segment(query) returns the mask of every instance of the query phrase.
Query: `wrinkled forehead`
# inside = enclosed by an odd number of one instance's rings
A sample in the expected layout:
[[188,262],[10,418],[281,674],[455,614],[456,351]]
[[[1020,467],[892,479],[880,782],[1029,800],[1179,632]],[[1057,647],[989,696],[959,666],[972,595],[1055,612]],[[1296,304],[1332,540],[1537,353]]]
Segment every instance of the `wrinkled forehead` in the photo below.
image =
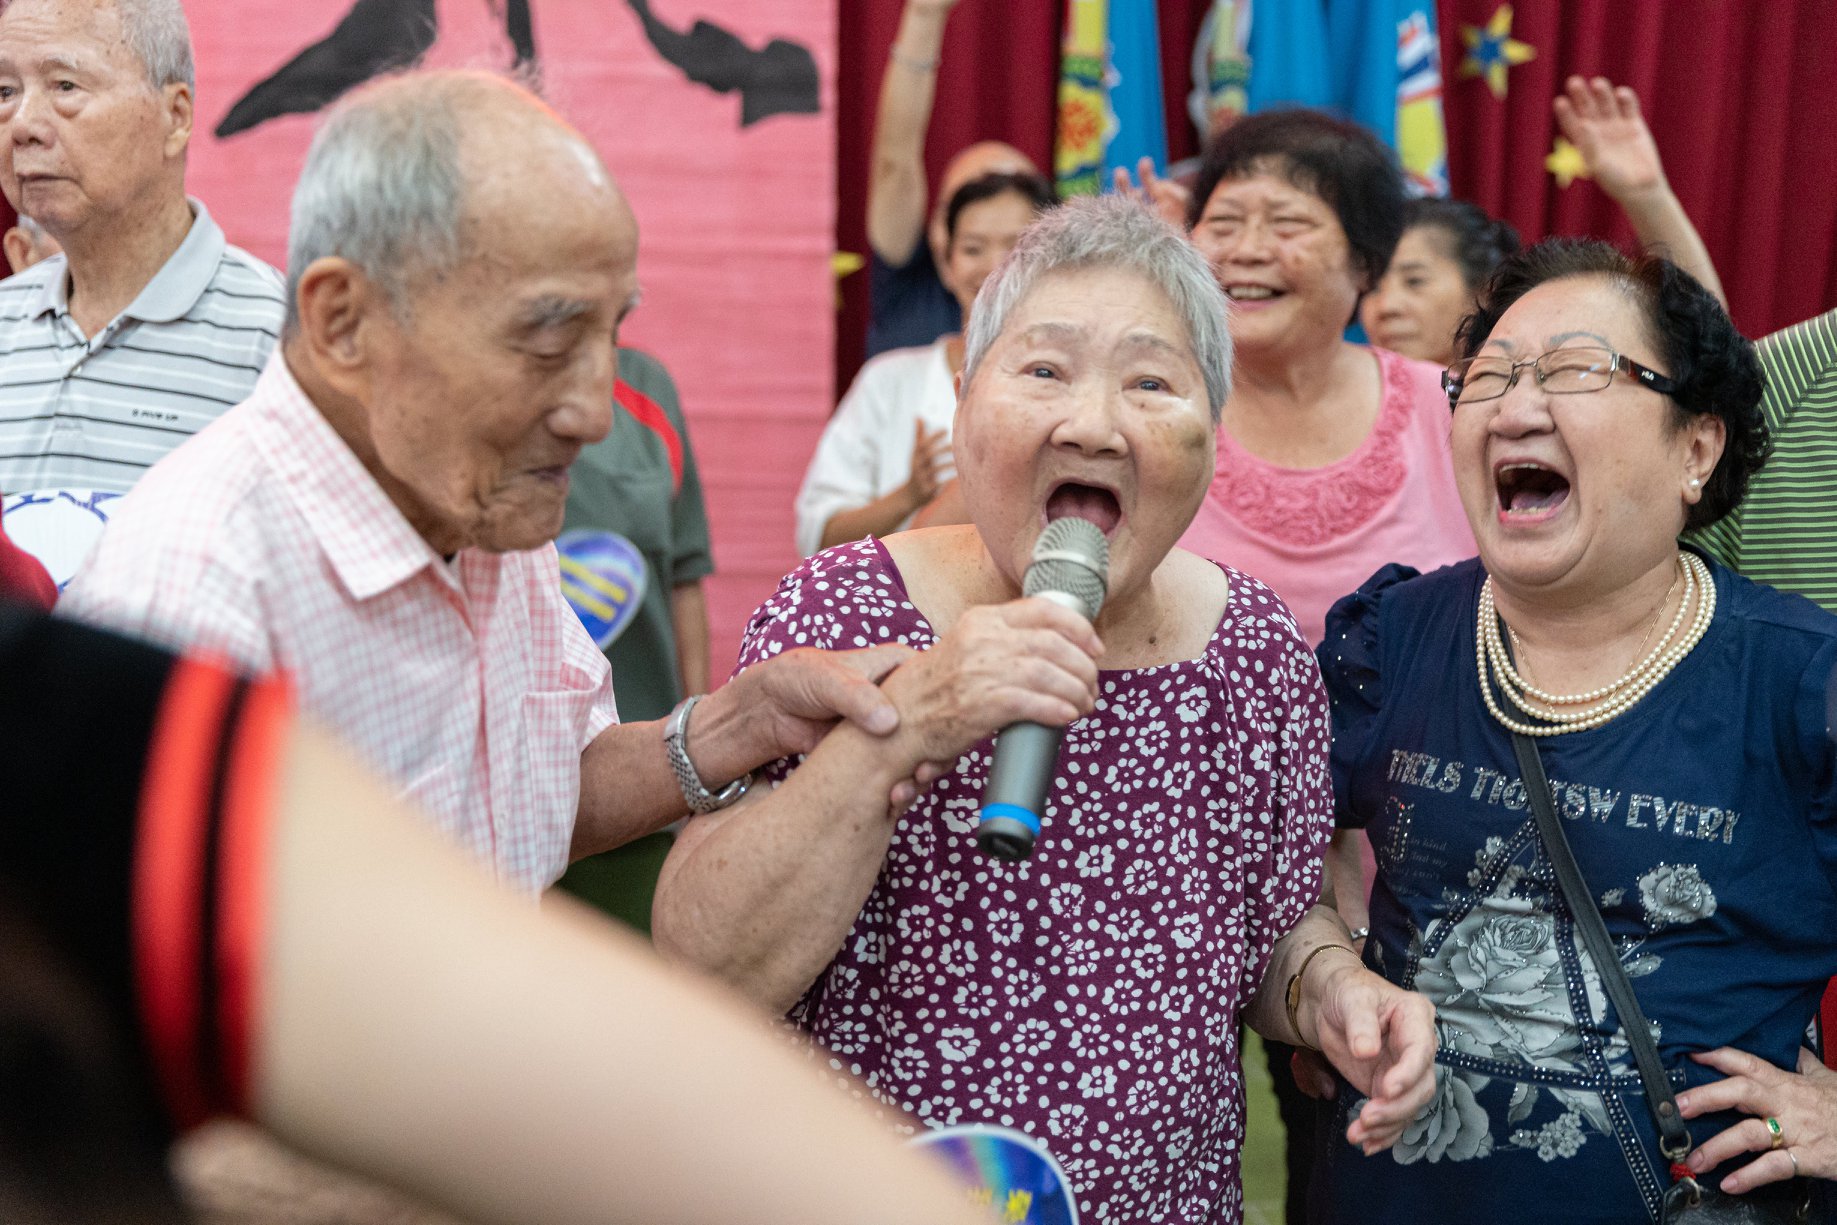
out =
[[1183,316],[1161,286],[1132,268],[1103,264],[1063,267],[1042,273],[1009,312],[995,345],[1051,347],[1092,356],[1125,356],[1132,353],[1155,353],[1197,366],[1198,359]]
[[119,13],[107,0],[71,4],[70,0],[12,0],[0,9],[0,64],[15,71],[26,69],[63,68],[73,71],[91,70],[106,65],[139,65],[126,40]]
[[1555,348],[1590,344],[1625,352],[1630,356],[1655,358],[1660,350],[1657,330],[1643,297],[1621,278],[1593,273],[1552,279],[1529,289],[1502,314],[1479,351],[1525,357]]

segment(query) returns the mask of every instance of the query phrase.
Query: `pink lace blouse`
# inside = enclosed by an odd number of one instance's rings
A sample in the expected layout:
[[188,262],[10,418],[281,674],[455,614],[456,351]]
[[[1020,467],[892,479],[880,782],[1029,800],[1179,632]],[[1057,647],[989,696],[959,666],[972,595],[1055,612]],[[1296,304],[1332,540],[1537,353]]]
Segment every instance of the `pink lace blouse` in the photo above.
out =
[[1221,428],[1215,477],[1200,508],[1179,543],[1189,550],[1262,579],[1288,604],[1309,643],[1321,642],[1327,609],[1387,563],[1398,562],[1425,572],[1472,556],[1476,548],[1455,487],[1449,443],[1450,415],[1436,366],[1373,348],[1383,383],[1382,401],[1374,428],[1354,452],[1331,465],[1310,469],[1280,468],[1246,452]]

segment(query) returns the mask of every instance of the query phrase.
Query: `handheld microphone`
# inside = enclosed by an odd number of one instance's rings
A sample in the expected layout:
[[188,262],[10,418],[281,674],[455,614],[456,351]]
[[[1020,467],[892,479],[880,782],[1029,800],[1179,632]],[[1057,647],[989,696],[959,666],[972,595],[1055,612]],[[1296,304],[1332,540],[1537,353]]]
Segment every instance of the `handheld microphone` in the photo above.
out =
[[[994,748],[993,762],[977,826],[977,840],[985,855],[1013,862],[1028,857],[1039,833],[1046,795],[1056,772],[1056,760],[1065,729],[1019,721],[1000,731]],[[1023,583],[1023,595],[1046,598],[1094,621],[1107,592],[1108,542],[1100,528],[1079,517],[1062,517],[1049,522],[1037,541]]]

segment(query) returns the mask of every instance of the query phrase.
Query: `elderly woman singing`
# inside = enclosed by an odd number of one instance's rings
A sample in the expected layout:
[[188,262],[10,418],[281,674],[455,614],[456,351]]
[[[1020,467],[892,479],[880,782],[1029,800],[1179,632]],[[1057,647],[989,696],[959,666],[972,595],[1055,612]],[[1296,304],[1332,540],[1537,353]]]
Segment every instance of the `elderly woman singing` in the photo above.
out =
[[1392,566],[1332,610],[1321,655],[1334,716],[1333,771],[1340,823],[1367,829],[1378,857],[1366,961],[1396,983],[1426,993],[1438,1006],[1437,1094],[1386,1155],[1328,1143],[1325,1220],[1363,1225],[1436,1219],[1456,1205],[1464,1221],[1641,1223],[1675,1218],[1721,1197],[1748,1197],[1757,1221],[1805,1220],[1806,1178],[1837,1176],[1837,1078],[1800,1053],[1801,1038],[1837,962],[1837,756],[1826,728],[1837,620],[1806,601],[1747,581],[1677,544],[1683,529],[1713,522],[1737,506],[1766,449],[1756,358],[1709,291],[1666,260],[1626,257],[1605,244],[1549,242],[1505,260],[1462,330],[1463,356],[1447,372],[1456,476],[1480,557],[1424,576]]
[[[745,805],[691,822],[664,869],[653,921],[665,954],[706,967],[789,1019],[915,1125],[984,1122],[1026,1130],[1058,1156],[1092,1220],[1238,1220],[1243,1107],[1237,1022],[1325,1051],[1367,1098],[1346,1139],[1375,1152],[1428,1100],[1432,1024],[1426,1001],[1363,969],[1337,916],[1317,903],[1328,814],[1326,703],[1306,644],[1281,601],[1256,580],[1173,547],[1207,488],[1230,365],[1224,299],[1205,262],[1176,231],[1128,200],[1080,200],[1046,215],[984,286],[971,317],[954,431],[957,466],[973,524],[920,530],[828,549],[793,572],[750,622],[743,664],[792,646],[901,641],[919,650],[884,683],[902,713],[901,736],[986,718],[984,695],[1025,680],[1044,697],[1037,720],[1070,723],[1033,857],[1017,864],[982,857],[971,831],[991,762],[986,740],[953,763],[906,812],[887,812],[887,772],[867,738],[840,727],[802,762],[781,761],[772,774],[814,798],[794,819],[752,820]],[[1109,538],[1109,594],[1093,628],[1043,599],[1017,599],[1036,538],[1058,516],[1085,517]]]

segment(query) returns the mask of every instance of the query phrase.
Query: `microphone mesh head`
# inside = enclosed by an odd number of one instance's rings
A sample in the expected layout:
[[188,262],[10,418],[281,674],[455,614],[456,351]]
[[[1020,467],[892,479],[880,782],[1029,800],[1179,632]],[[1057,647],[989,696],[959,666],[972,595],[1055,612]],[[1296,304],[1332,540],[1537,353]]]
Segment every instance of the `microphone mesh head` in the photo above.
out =
[[1080,602],[1088,620],[1095,620],[1107,592],[1108,542],[1102,531],[1085,519],[1067,516],[1050,521],[1036,542],[1033,552],[1033,560],[1024,577],[1023,594],[1029,597],[1050,592],[1068,594]]

